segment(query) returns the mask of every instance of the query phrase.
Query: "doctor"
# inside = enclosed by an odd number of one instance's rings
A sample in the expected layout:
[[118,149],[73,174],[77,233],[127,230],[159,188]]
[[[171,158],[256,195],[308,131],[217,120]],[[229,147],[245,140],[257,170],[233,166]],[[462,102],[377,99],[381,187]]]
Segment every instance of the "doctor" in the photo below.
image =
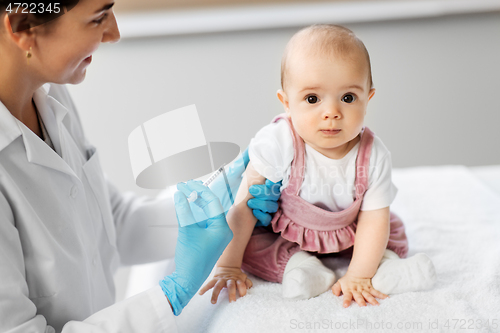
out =
[[[45,15],[14,13],[8,16],[5,10],[14,5],[5,0],[0,0],[0,332],[176,332],[175,319],[204,281],[232,236],[218,197],[207,188],[194,181],[179,185],[174,200],[166,194],[155,199],[138,198],[130,194],[122,194],[108,182],[101,169],[97,152],[86,140],[74,105],[64,85],[82,83],[92,55],[102,42],[117,42],[120,36],[112,9],[113,0],[82,0],[67,13],[43,25],[38,25]],[[128,265],[154,261],[173,257],[175,252],[176,271],[161,281],[158,286],[115,305],[113,275],[120,263]],[[204,222],[177,229],[171,228],[149,228],[148,225],[177,223],[177,218],[186,222],[195,218],[185,198],[192,191],[197,191],[200,198],[195,202],[207,217]],[[267,195],[270,187],[256,189],[264,193],[261,200],[256,198],[252,204],[258,218],[268,224],[270,217],[266,212],[276,211],[276,196]],[[249,160],[246,154],[227,171],[229,178],[237,182]],[[60,7],[72,6],[69,0],[59,0]]]

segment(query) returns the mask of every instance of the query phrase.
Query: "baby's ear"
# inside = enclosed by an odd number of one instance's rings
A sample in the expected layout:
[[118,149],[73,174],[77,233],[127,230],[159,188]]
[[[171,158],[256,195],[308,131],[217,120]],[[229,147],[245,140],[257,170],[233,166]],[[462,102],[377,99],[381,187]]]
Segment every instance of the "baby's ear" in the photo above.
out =
[[277,96],[281,103],[282,103],[286,113],[288,114],[289,112],[289,103],[288,98],[285,92],[281,89],[280,88],[277,92]]
[[375,88],[371,88],[373,89],[370,89],[369,94],[369,100],[371,100],[375,93]]

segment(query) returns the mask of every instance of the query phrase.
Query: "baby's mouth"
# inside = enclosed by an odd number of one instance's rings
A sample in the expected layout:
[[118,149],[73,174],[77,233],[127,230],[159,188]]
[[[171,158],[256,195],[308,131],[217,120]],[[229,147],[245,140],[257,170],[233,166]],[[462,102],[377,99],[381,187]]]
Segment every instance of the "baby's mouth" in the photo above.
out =
[[323,134],[330,135],[334,135],[338,134],[341,130],[342,129],[324,129],[320,130]]

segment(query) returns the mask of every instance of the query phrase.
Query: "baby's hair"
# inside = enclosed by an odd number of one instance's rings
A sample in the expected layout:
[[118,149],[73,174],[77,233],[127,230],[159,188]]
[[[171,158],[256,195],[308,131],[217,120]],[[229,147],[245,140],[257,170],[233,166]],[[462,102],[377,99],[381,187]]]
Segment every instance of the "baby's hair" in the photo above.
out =
[[341,26],[329,24],[317,24],[302,29],[295,34],[290,40],[285,48],[281,63],[281,84],[283,91],[285,88],[287,70],[287,64],[289,55],[295,47],[297,43],[306,42],[309,48],[308,51],[321,54],[334,56],[339,55],[347,57],[354,51],[360,51],[364,54],[368,66],[369,80],[369,87],[373,89],[373,84],[372,77],[370,59],[367,49],[361,40],[350,30]]

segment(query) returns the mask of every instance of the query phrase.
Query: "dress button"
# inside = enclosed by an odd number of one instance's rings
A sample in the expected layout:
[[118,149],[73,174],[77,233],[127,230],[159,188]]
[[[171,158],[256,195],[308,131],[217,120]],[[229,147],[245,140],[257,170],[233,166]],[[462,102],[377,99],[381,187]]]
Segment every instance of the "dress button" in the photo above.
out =
[[76,198],[77,194],[78,194],[78,190],[77,186],[74,186],[71,188],[70,195],[72,198]]

